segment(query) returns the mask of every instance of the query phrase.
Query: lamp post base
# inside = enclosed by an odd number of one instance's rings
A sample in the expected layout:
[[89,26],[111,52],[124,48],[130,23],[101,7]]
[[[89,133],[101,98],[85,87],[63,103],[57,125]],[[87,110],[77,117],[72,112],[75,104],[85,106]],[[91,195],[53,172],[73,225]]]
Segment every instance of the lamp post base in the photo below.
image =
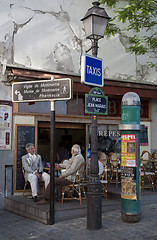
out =
[[88,201],[87,208],[87,229],[90,230],[97,230],[101,228],[102,228],[102,202],[101,187],[101,183],[98,177],[90,177],[90,179],[88,183],[87,189],[87,203]]
[[136,223],[140,221],[141,219],[141,212],[137,213],[125,213],[121,212],[121,217],[124,222],[132,223]]

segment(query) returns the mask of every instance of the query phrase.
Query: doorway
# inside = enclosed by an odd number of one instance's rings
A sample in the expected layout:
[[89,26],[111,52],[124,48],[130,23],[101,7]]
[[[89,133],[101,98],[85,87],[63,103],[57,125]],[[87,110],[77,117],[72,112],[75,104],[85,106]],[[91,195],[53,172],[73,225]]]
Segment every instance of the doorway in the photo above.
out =
[[[86,135],[85,124],[74,124],[58,123],[54,125],[56,125],[55,134],[55,147],[56,153],[58,152],[59,148],[61,145],[67,148],[69,152],[69,156],[71,157],[71,148],[73,144],[79,144],[81,148],[81,151],[85,158],[86,142]],[[42,157],[43,162],[44,166],[47,162],[50,162],[50,123],[48,122],[39,122],[38,125],[38,152]],[[55,154],[56,156],[55,162],[57,162],[57,154]]]

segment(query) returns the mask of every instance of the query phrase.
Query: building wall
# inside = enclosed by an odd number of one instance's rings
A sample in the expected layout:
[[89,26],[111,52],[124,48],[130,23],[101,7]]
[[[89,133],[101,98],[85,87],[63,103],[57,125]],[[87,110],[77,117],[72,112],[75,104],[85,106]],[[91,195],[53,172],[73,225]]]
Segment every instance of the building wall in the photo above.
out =
[[[10,65],[29,68],[53,71],[73,73],[80,73],[81,55],[91,47],[91,42],[86,40],[81,19],[92,5],[90,0],[55,0],[36,0],[32,1],[28,0],[18,1],[6,0],[0,2],[0,13],[1,17],[0,30],[0,100],[7,100],[11,101],[11,87],[7,80],[7,76],[5,73],[6,65]],[[156,82],[156,68],[149,68],[146,64],[149,58],[147,55],[139,57],[134,54],[130,55],[125,51],[128,44],[128,35],[124,32],[120,35],[118,34],[110,39],[105,38],[99,41],[99,57],[103,58],[104,62],[104,77],[110,79],[130,81],[139,81]],[[4,196],[5,192],[5,170],[6,166],[14,166],[14,154],[15,140],[13,135],[12,151],[0,151],[0,159],[1,163],[0,174],[0,196]],[[157,144],[156,135],[156,125],[155,125],[157,114],[156,107],[157,102],[153,99],[152,106],[152,110],[151,137],[152,141],[151,149],[156,149]],[[32,123],[34,119],[17,117],[13,121],[13,126],[18,123]],[[112,10],[106,9],[109,16],[113,16]],[[149,53],[151,59],[157,60],[156,56]],[[15,129],[12,130],[14,134]]]
[[[4,201],[3,200],[5,195],[7,195],[12,194],[13,188],[13,175],[14,157],[14,150],[0,150],[0,209],[3,208]],[[2,73],[3,69],[3,68],[0,64],[0,100],[5,100],[10,101],[11,99],[11,86],[6,83],[6,77],[5,79]],[[7,175],[9,169],[11,172],[9,182]],[[3,48],[3,44],[0,44],[0,52]],[[1,58],[1,54],[0,56]],[[1,138],[1,134],[0,136]]]
[[[14,162],[14,150],[10,150],[12,151],[0,151],[0,184],[0,209],[4,208],[3,207],[3,202],[4,196],[11,195],[13,192],[13,180]],[[7,172],[5,172],[9,170],[12,172],[12,176],[11,174],[10,177],[9,182],[7,176]],[[6,190],[9,189],[9,192]]]
[[[53,1],[47,0],[45,5],[44,0],[32,1],[25,0],[23,1],[14,1],[8,0],[0,2],[0,13],[3,19],[0,26],[0,43],[4,43],[4,53],[2,63],[6,64],[11,64],[38,69],[43,69],[55,71],[62,71],[80,73],[80,68],[81,54],[90,48],[91,44],[90,40],[86,40],[82,22],[80,20],[92,5],[91,0],[79,0],[81,1],[73,0],[61,0]],[[156,68],[148,68],[146,63],[150,60],[154,62],[157,60],[155,54],[149,52],[148,55],[142,56],[137,56],[133,54],[126,53],[126,48],[129,46],[128,39],[130,33],[123,32],[123,33],[109,39],[105,38],[99,41],[99,53],[98,55],[104,59],[104,74],[105,78],[120,79],[137,81],[145,81],[156,82]],[[113,17],[113,13],[111,9],[105,9],[110,17]],[[120,1],[120,6],[124,4],[124,1]],[[157,29],[154,28],[155,33]]]

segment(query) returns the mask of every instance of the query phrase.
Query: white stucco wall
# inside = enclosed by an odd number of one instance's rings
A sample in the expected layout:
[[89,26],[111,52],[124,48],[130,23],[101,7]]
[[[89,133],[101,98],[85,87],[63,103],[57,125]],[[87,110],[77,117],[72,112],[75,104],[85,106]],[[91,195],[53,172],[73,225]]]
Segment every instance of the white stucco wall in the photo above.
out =
[[35,124],[34,116],[15,116],[14,119],[14,124],[27,124],[25,125],[30,124]]
[[[91,44],[90,40],[86,40],[82,22],[80,20],[92,5],[91,0],[79,0],[53,0],[55,1],[47,0],[6,0],[4,1],[0,1],[0,12],[1,16],[0,29],[0,100],[11,100],[11,87],[6,82],[6,76],[4,74],[6,64],[10,64],[37,69],[64,72],[69,72],[80,73],[81,54],[90,48]],[[117,34],[116,36],[109,39],[105,38],[99,41],[99,57],[103,58],[104,62],[104,77],[110,79],[122,79],[126,81],[129,80],[143,82],[141,81],[155,82],[157,85],[157,73],[155,68],[150,69],[146,65],[148,60],[157,61],[157,57],[151,53],[147,55],[138,57],[133,54],[131,55],[125,51],[128,44],[128,34],[133,34],[124,32],[121,35]],[[156,101],[154,100],[152,104],[152,118],[153,120],[150,128],[152,132],[152,149],[157,148],[155,137],[155,120],[157,116],[156,111]],[[105,9],[110,17],[113,17],[113,13],[111,9]],[[120,5],[124,4],[123,0]]]
[[[11,87],[7,82],[7,77],[8,76],[4,75],[5,71],[5,68],[6,64],[5,66],[6,61],[3,60],[4,48],[4,43],[0,42],[0,100],[6,100],[10,101],[11,99]],[[2,62],[3,64],[3,65],[1,64]]]
[[[81,1],[73,0],[32,0],[7,0],[3,1],[0,1],[0,12],[1,16],[0,31],[0,42],[4,42],[4,59],[9,63],[37,69],[42,69],[54,71],[63,71],[76,73],[80,72],[80,64],[81,54],[90,48],[91,42],[85,39],[85,35],[83,29],[83,25],[80,20],[92,5],[91,0],[79,0]],[[99,41],[99,56],[104,59],[104,72],[106,78],[142,81],[147,81],[156,82],[156,68],[151,69],[146,66],[147,61],[151,60],[156,62],[157,58],[153,56],[149,52],[149,57],[145,55],[144,57],[138,57],[133,54],[126,53],[125,50],[128,44],[128,35],[124,33],[120,35],[118,34],[110,39],[105,38]],[[106,9],[109,16],[113,17],[113,13],[112,10]],[[125,4],[123,0],[121,4]]]

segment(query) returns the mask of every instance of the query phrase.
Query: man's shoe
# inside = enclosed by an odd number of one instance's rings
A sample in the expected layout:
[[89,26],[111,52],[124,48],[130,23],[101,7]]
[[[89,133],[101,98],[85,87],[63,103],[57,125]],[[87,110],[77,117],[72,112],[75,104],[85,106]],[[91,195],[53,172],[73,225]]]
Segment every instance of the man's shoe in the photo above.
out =
[[40,199],[36,196],[32,197],[32,198],[34,202],[38,202]]
[[41,199],[41,200],[37,202],[37,204],[42,205],[44,205],[49,204],[49,200],[45,199]]

